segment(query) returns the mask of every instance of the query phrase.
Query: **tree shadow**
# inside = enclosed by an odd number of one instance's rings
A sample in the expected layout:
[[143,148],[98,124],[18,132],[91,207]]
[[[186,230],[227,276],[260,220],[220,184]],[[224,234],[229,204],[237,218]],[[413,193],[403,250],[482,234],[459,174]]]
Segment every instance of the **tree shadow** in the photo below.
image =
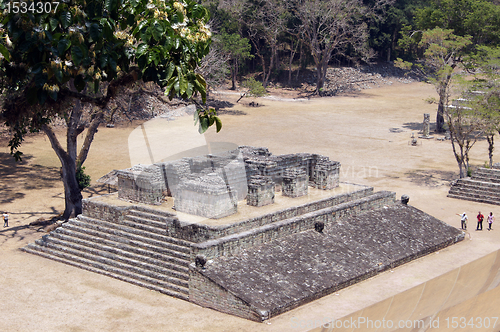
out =
[[[423,127],[423,121],[421,122],[408,122],[403,124],[402,127],[413,131],[422,131]],[[430,133],[436,132],[435,131],[436,127],[436,123],[435,122],[431,122],[430,125]]]
[[451,182],[457,178],[457,174],[451,171],[431,170],[416,170],[414,171],[410,171],[405,173],[410,182],[414,183],[418,185],[432,187],[437,187],[445,185],[448,186]]
[[38,165],[34,165],[30,163],[33,157],[32,155],[25,155],[22,162],[16,162],[12,156],[8,153],[0,153],[0,177],[2,181],[0,184],[0,190],[1,194],[0,201],[1,204],[11,203],[17,200],[25,197],[25,191],[30,190],[35,190],[47,188],[53,188],[60,179],[59,167],[49,167]]
[[247,115],[247,113],[239,110],[235,110],[229,109],[227,108],[232,108],[235,104],[231,102],[222,100],[215,99],[211,99],[207,101],[207,106],[215,108],[217,115]]

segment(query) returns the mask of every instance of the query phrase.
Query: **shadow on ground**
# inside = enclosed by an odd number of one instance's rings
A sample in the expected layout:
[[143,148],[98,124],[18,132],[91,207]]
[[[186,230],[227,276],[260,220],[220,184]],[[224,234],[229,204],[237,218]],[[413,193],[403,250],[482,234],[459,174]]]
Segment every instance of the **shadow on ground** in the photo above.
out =
[[430,170],[416,170],[405,173],[405,175],[411,182],[422,186],[437,187],[445,185],[449,185],[451,181],[455,180],[459,176],[454,172],[450,171]]
[[2,194],[0,200],[0,204],[12,203],[16,200],[24,198],[26,190],[34,190],[46,188],[52,188],[60,179],[59,167],[48,167],[37,165],[31,165],[30,160],[34,157],[30,155],[24,156],[22,162],[16,162],[10,154],[6,153],[0,153],[0,177],[2,180],[0,184],[0,191]]

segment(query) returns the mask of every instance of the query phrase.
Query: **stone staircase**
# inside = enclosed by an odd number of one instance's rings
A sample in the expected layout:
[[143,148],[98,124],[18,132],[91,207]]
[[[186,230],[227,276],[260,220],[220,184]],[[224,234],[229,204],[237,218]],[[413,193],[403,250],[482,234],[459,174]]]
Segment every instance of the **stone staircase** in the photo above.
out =
[[500,205],[500,169],[492,168],[491,169],[485,168],[481,168],[476,170],[475,170],[470,178],[459,179],[449,190],[448,197],[467,200],[489,204]]
[[155,210],[136,206],[127,212],[123,219],[112,222],[95,219],[80,215],[66,223],[49,234],[23,248],[24,251],[45,257],[91,271],[99,273],[183,299],[188,301],[189,291],[189,262],[191,242],[166,236],[166,224],[161,220],[171,215]]

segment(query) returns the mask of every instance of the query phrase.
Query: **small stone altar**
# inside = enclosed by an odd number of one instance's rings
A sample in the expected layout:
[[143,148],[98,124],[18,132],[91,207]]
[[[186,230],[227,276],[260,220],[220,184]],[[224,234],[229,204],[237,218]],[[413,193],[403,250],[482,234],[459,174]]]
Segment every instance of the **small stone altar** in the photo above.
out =
[[290,197],[298,197],[302,196],[307,195],[308,191],[308,181],[305,169],[301,168],[292,168],[286,170],[283,175],[283,195]]
[[253,206],[262,206],[272,204],[274,203],[275,195],[275,184],[270,177],[257,175],[251,177],[248,186],[247,204]]

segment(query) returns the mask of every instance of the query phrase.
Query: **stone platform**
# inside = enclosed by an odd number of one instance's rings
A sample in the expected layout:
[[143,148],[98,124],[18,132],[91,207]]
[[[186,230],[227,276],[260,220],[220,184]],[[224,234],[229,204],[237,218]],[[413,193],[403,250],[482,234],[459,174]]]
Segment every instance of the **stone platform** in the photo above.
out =
[[263,245],[245,250],[236,255],[219,257],[206,264],[204,269],[190,266],[190,301],[225,312],[253,320],[262,321],[387,270],[457,242],[464,238],[464,233],[413,207],[401,204],[395,204],[354,216],[343,218],[326,226],[322,233],[310,230],[274,240]]

